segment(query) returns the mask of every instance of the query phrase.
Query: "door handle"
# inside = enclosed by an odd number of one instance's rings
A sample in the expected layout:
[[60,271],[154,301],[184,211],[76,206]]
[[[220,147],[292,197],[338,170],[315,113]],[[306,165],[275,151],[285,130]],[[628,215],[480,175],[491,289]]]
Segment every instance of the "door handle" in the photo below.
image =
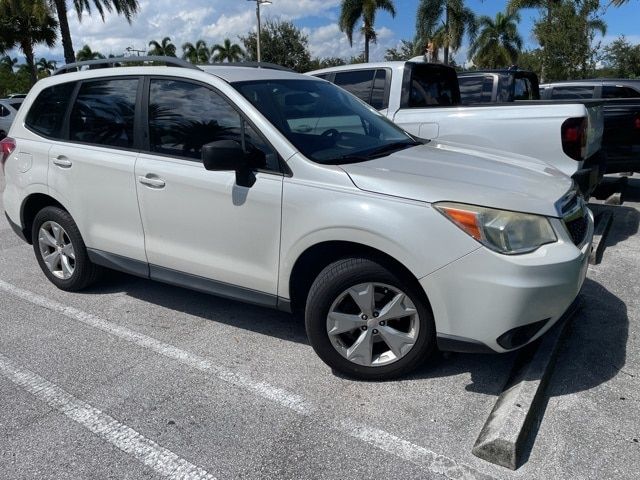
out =
[[139,176],[138,179],[140,183],[150,187],[153,188],[164,188],[166,184],[164,180],[157,178],[146,176]]
[[72,162],[65,156],[63,155],[59,155],[54,158],[53,161],[54,164],[62,168],[69,168],[72,166]]

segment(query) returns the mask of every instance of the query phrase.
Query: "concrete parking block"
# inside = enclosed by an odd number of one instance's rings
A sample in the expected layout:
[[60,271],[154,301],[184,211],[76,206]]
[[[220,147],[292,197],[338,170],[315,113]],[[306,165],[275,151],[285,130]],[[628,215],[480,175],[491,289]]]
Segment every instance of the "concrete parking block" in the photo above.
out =
[[581,302],[580,296],[564,314],[562,319],[531,348],[523,350],[516,362],[513,372],[480,433],[472,450],[473,455],[489,462],[514,470],[520,466],[524,450],[535,422],[540,421],[544,410],[544,392],[553,368],[558,349],[572,319],[579,309]]

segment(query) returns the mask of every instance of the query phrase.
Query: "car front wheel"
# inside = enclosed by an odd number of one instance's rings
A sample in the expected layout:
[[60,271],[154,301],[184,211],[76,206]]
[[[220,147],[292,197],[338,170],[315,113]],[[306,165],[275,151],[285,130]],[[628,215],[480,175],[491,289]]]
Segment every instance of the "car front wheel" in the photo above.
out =
[[310,290],[307,303],[305,317],[307,333],[311,344],[322,360],[335,370],[352,377],[365,380],[385,380],[403,375],[414,369],[429,356],[435,345],[435,335],[433,317],[427,301],[414,285],[373,260],[365,258],[347,258],[331,264],[320,273]]

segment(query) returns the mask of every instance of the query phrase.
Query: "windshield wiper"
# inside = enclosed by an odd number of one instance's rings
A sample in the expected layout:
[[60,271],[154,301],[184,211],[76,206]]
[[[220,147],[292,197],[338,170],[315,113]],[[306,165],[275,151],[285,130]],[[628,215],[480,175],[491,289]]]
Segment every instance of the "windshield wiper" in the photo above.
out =
[[352,154],[347,154],[323,163],[334,164],[355,163],[368,161],[377,158],[387,156],[397,151],[422,144],[421,142],[415,141],[402,141],[400,142],[395,142],[372,149]]
[[365,156],[369,158],[377,158],[388,155],[394,152],[399,151],[403,149],[419,145],[422,143],[415,141],[402,141],[400,142],[396,142],[381,146],[373,149],[366,152]]

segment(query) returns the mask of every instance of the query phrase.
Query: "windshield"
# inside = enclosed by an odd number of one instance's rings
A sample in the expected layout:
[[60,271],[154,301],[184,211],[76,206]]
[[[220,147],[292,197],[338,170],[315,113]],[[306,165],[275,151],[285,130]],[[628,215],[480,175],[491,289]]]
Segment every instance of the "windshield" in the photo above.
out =
[[234,83],[233,86],[245,97],[306,157],[319,163],[347,163],[363,161],[392,153],[398,150],[419,144],[416,140],[376,111],[350,94],[330,83],[317,80],[264,80]]

